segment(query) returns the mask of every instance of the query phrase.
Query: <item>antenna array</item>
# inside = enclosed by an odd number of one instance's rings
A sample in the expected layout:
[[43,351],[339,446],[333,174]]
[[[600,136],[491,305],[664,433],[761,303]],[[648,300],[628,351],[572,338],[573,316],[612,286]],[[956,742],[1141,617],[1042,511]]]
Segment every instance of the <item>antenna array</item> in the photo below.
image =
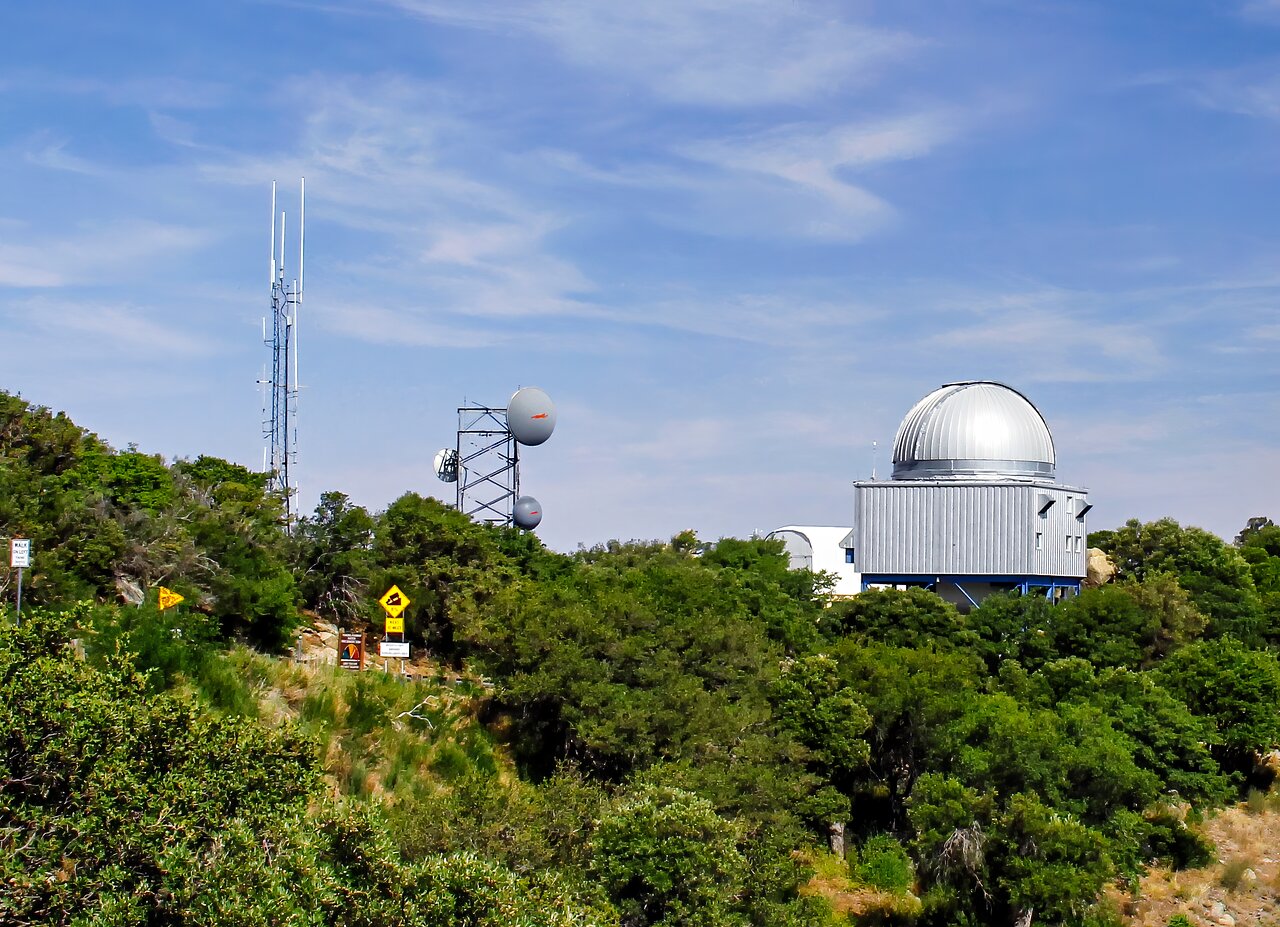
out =
[[269,369],[265,367],[259,383],[262,388],[264,449],[263,469],[269,476],[269,488],[285,499],[287,523],[291,527],[296,513],[296,488],[291,471],[297,464],[298,360],[298,318],[304,290],[305,202],[305,178],[300,182],[297,260],[297,276],[291,278],[286,269],[286,215],[284,211],[277,212],[277,183],[272,181],[272,192],[269,279],[270,285],[270,316],[263,319],[263,342],[270,350]]
[[436,454],[434,466],[437,477],[446,483],[456,483],[456,510],[481,521],[496,524],[513,525],[524,530],[533,530],[542,520],[542,509],[537,500],[520,494],[519,446],[540,446],[551,436],[556,424],[556,408],[546,393],[534,386],[516,391],[505,409],[485,406],[465,406],[458,409],[457,442],[455,448],[443,448]]

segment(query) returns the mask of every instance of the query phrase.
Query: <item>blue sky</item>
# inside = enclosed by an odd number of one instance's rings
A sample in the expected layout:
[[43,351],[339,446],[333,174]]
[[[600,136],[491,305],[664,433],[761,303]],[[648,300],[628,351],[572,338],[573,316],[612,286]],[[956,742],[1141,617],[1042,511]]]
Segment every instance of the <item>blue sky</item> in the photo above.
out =
[[1060,479],[1092,490],[1095,528],[1167,515],[1232,536],[1250,515],[1280,512],[1280,2],[803,2],[799,0],[606,0],[46,3],[0,10],[0,387],[67,412],[114,444],[180,457],[209,452],[254,465],[262,459],[256,379],[262,367],[270,182],[280,180],[282,209],[294,211],[297,177],[307,176],[307,298],[301,325],[300,479],[304,508],[331,487],[376,510],[406,490],[449,495],[430,473],[433,451],[451,442],[461,401],[501,405],[518,385],[542,386],[561,409],[557,435],[525,457],[522,484],[544,504],[543,539],[561,550],[610,538],[741,535],[787,523],[849,523],[852,479],[869,476],[875,440],[883,473],[897,423],[915,401],[946,380],[995,379],[1013,384],[1040,406],[1056,437]]

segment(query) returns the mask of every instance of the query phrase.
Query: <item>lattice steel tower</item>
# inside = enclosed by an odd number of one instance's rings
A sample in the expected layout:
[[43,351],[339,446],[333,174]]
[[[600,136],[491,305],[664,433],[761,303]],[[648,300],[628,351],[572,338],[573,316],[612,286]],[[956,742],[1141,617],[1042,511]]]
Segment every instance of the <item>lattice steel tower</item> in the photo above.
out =
[[508,426],[507,409],[478,406],[466,406],[458,409],[457,445],[450,465],[456,475],[456,506],[459,511],[480,521],[498,524],[511,524],[515,502],[519,495],[519,446]]
[[269,475],[269,488],[281,494],[285,501],[288,525],[291,529],[296,513],[296,487],[292,471],[297,464],[298,360],[298,316],[303,301],[305,226],[305,178],[300,182],[298,235],[297,276],[291,278],[286,270],[286,215],[284,211],[277,212],[277,184],[272,182],[270,257],[270,316],[263,319],[263,342],[270,350],[270,362],[259,382],[262,388],[263,402],[264,472]]

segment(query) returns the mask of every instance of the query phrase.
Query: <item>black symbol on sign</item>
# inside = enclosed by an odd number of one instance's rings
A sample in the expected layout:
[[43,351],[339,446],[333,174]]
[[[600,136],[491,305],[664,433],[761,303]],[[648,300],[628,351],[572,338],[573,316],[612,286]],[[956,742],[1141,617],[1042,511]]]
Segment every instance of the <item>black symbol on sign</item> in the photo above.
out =
[[401,601],[401,597],[399,593],[393,593],[386,598],[386,605],[393,607],[399,605]]

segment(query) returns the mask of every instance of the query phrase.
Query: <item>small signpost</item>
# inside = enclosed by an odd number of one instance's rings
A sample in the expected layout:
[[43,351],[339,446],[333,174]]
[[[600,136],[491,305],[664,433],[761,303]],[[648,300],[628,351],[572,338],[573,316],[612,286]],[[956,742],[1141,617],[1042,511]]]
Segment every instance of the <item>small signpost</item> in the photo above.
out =
[[398,619],[410,603],[410,599],[401,591],[397,585],[393,585],[378,602],[387,614],[389,619]]
[[10,543],[10,566],[17,570],[16,623],[20,624],[22,601],[23,580],[24,570],[30,567],[31,549],[31,540],[22,538],[11,538]]
[[176,606],[186,599],[180,594],[161,586],[159,592],[158,606],[161,611],[167,610],[168,608]]
[[389,641],[385,640],[380,642],[379,653],[382,657],[406,659],[410,657],[410,644],[406,641]]
[[364,649],[364,632],[350,632],[342,631],[340,637],[340,663],[343,668],[358,670],[363,669]]
[[[404,622],[403,613],[411,601],[397,585],[393,585],[378,601],[386,613],[385,626],[385,639],[380,643],[379,654],[385,658],[395,657],[404,660],[410,657],[410,647],[408,642],[404,640]],[[403,662],[401,668],[403,672]]]

